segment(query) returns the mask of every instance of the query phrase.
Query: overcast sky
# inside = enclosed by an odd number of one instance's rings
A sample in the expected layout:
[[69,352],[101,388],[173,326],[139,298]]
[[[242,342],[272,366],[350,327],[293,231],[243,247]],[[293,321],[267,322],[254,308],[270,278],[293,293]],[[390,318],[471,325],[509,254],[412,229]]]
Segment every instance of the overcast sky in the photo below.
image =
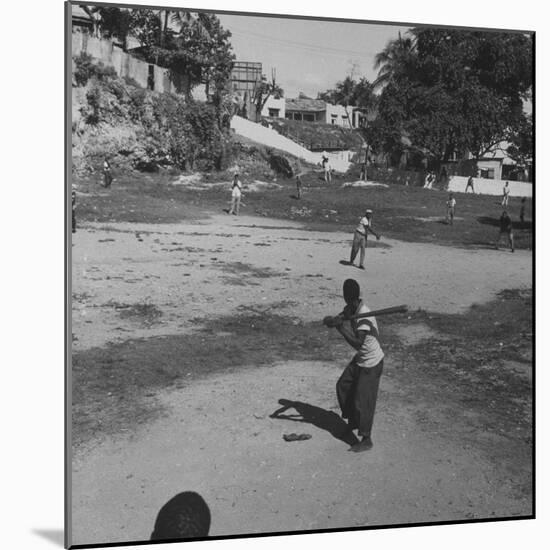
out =
[[301,20],[240,15],[222,15],[218,15],[224,27],[232,32],[231,42],[238,61],[262,62],[264,74],[270,79],[272,67],[276,69],[278,84],[284,89],[286,97],[296,97],[300,91],[315,98],[318,92],[334,87],[337,81],[341,80],[353,70],[355,79],[364,76],[373,81],[376,75],[373,65],[375,55],[383,49],[389,40],[398,37],[398,31],[405,32],[408,28],[391,25],[380,25],[361,23],[344,23],[328,21]]

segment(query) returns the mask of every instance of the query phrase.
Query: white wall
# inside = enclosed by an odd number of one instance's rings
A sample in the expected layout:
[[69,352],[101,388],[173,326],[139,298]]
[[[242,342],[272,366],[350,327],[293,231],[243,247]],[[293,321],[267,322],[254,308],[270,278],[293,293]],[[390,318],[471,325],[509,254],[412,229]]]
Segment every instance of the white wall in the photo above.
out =
[[[474,178],[474,191],[476,194],[495,195],[502,195],[503,188],[505,184],[505,180],[492,180],[481,178]],[[526,182],[509,181],[510,196],[517,197],[532,197],[532,183]],[[450,179],[448,190],[455,192],[464,192],[469,178],[460,176],[452,176]]]

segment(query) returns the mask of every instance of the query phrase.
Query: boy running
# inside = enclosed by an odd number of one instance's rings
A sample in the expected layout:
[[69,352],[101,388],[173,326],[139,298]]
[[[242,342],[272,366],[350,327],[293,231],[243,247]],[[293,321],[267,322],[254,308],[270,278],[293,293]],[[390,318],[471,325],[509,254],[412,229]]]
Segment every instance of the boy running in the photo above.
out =
[[[375,318],[351,319],[352,316],[370,311],[360,298],[360,286],[354,279],[347,279],[343,286],[343,295],[346,305],[343,311],[337,316],[330,319],[326,326],[336,329],[357,352],[340,377],[336,386],[337,396],[343,418],[347,419],[349,431],[357,430],[362,440],[350,447],[351,452],[361,452],[369,450],[373,447],[371,434],[380,380],[383,368],[384,355],[379,342],[378,326]],[[349,326],[344,324],[349,320]]]
[[465,193],[467,193],[469,188],[471,188],[471,189],[474,194],[474,179],[472,175],[471,174],[467,181],[466,190],[465,188]]
[[372,228],[372,210],[367,209],[364,216],[359,220],[359,223],[355,230],[352,246],[349,265],[354,265],[354,260],[359,250],[360,252],[360,263],[359,268],[364,269],[365,250],[367,245],[367,236],[369,232],[375,236],[377,240],[380,240],[380,234],[376,233]]

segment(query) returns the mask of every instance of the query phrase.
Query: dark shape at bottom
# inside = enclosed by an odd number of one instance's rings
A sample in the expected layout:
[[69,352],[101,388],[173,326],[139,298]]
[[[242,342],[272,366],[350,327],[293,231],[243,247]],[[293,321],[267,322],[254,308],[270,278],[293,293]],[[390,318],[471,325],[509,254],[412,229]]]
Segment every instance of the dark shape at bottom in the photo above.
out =
[[165,540],[176,539],[199,538],[208,536],[211,520],[211,514],[208,506],[202,497],[198,494],[194,492],[183,492],[176,495],[165,504],[158,513],[151,539],[156,541]]

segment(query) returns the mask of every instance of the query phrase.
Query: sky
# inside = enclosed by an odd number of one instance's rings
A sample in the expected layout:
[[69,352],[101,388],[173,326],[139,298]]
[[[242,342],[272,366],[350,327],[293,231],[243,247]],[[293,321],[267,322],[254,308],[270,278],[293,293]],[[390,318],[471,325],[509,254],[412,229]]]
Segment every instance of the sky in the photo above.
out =
[[286,98],[297,97],[300,91],[315,99],[318,93],[334,87],[336,83],[351,74],[356,78],[367,77],[371,82],[375,79],[377,71],[373,68],[375,55],[383,49],[388,41],[397,37],[400,30],[403,34],[408,28],[399,26],[362,23],[345,23],[329,21],[301,20],[281,18],[222,14],[218,16],[223,26],[232,32],[231,42],[238,61],[248,61],[261,62],[264,74],[270,79],[272,67],[276,70],[277,83],[284,89]]

